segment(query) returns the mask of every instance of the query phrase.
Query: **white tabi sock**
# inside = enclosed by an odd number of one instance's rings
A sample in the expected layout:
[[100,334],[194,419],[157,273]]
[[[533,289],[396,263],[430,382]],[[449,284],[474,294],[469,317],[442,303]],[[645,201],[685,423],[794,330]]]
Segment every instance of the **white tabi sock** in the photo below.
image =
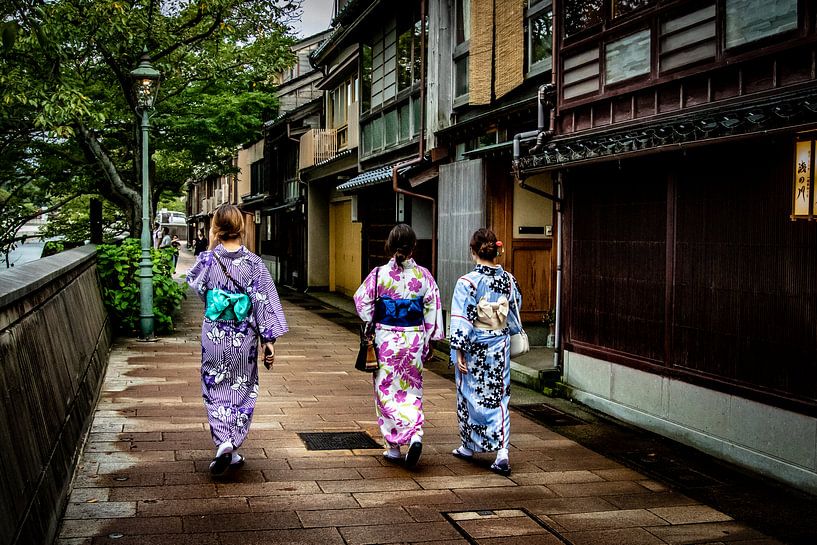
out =
[[386,450],[386,451],[385,455],[391,458],[400,458],[401,455],[399,447],[391,447]]
[[237,451],[233,451],[232,454],[231,464],[236,464],[240,462],[242,458],[240,454],[239,455]]
[[499,449],[497,452],[496,461],[498,462],[501,460],[508,460],[509,456],[509,454],[508,449],[504,448],[503,449]]
[[230,441],[226,441],[220,445],[217,450],[216,457],[218,457],[226,453],[231,453],[234,451],[234,447]]
[[473,456],[474,452],[470,449],[466,447],[463,445],[461,445],[458,450],[462,455],[469,456]]

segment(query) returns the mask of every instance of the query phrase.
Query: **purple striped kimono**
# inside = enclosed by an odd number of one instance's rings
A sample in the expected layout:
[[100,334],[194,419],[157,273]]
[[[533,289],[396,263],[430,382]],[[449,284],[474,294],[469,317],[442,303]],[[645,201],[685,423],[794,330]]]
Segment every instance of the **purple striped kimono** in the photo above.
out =
[[258,340],[253,325],[258,330],[263,342],[270,342],[287,332],[288,328],[274,283],[262,260],[243,246],[233,252],[220,245],[213,250],[199,253],[196,263],[187,275],[187,282],[205,302],[208,290],[220,289],[233,293],[241,293],[228,278],[215,256],[223,263],[233,280],[237,281],[251,298],[252,310],[245,321],[213,321],[204,317],[201,336],[202,352],[202,393],[207,412],[213,441],[217,446],[229,440],[236,449],[243,443],[248,433],[258,392]]

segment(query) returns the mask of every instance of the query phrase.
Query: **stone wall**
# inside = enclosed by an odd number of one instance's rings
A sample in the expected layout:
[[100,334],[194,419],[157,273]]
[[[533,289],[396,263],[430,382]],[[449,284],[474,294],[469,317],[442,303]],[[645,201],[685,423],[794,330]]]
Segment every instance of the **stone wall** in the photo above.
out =
[[94,247],[83,247],[0,272],[0,424],[0,444],[2,463],[0,471],[0,544],[48,544],[54,540],[77,458],[94,409],[107,361],[111,337],[111,327],[102,300]]
[[563,380],[571,387],[571,397],[579,402],[624,421],[682,443],[812,494],[817,494],[817,418],[792,412],[737,396],[697,386],[669,377],[665,377],[598,359],[565,351]]

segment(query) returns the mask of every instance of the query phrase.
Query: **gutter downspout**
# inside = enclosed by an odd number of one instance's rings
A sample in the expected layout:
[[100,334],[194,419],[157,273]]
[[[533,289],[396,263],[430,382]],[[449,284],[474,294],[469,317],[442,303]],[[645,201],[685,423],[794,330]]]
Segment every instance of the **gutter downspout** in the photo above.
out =
[[436,198],[416,193],[398,187],[399,169],[419,164],[424,161],[425,149],[426,117],[426,18],[426,0],[420,0],[421,37],[420,64],[421,69],[420,78],[420,92],[419,101],[421,126],[419,136],[419,148],[417,157],[392,166],[392,188],[395,194],[402,194],[408,196],[432,202],[432,255],[431,270],[432,276],[436,277],[437,261],[437,203]]
[[561,352],[562,348],[561,333],[561,317],[562,313],[561,304],[563,273],[563,257],[562,253],[563,237],[563,213],[562,209],[563,199],[563,171],[558,171],[556,179],[556,194],[558,198],[555,202],[557,214],[556,267],[556,281],[555,326],[554,333],[555,337],[554,350],[554,367],[562,372]]

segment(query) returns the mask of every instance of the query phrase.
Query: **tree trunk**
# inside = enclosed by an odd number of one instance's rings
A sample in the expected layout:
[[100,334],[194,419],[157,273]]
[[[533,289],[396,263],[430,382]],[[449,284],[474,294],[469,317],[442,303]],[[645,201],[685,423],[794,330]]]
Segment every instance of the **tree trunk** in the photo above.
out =
[[142,198],[140,193],[127,185],[122,178],[113,162],[104,150],[94,134],[83,124],[78,124],[80,144],[93,158],[104,175],[100,183],[100,192],[125,208],[129,223],[131,236],[138,238],[141,234],[142,225],[141,218]]

